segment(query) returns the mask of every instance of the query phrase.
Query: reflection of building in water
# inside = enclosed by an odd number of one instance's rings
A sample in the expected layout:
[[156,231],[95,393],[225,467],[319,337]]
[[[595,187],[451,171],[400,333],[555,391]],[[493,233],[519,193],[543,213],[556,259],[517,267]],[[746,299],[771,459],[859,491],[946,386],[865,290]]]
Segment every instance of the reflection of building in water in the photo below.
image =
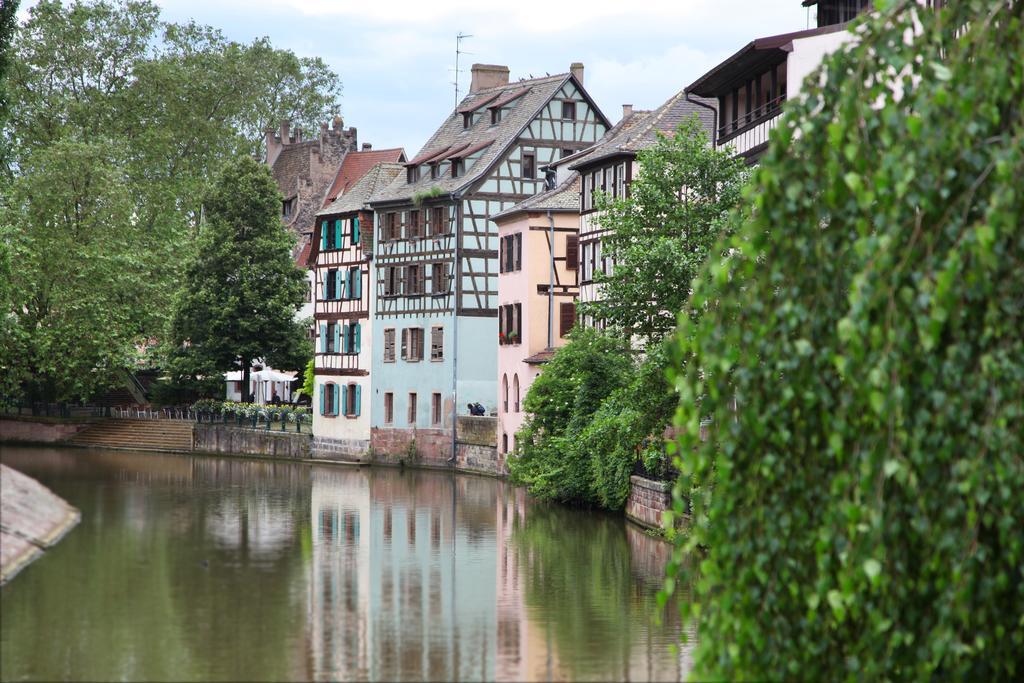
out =
[[311,506],[312,546],[312,576],[309,586],[310,593],[309,610],[312,666],[316,679],[364,680],[368,678],[371,644],[367,636],[367,626],[369,618],[369,578],[374,569],[370,555],[370,536],[363,527],[370,516],[370,496],[368,479],[362,471],[315,468],[312,473]]
[[321,679],[389,680],[408,679],[443,680],[494,678],[495,598],[494,494],[489,486],[484,494],[456,491],[456,479],[431,473],[314,468],[312,502],[313,556],[309,611],[314,678]]

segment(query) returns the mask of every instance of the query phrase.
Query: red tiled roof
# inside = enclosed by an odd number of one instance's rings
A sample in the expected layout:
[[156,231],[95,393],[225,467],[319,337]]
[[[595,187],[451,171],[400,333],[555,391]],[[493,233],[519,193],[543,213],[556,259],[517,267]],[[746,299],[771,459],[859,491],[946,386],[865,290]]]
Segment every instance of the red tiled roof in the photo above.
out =
[[302,248],[295,260],[296,265],[305,268],[309,259],[311,251],[311,240],[307,238]]
[[323,205],[325,207],[346,191],[362,178],[369,170],[379,163],[386,162],[402,162],[406,159],[403,148],[393,148],[391,149],[356,151],[350,152],[346,155],[326,196]]

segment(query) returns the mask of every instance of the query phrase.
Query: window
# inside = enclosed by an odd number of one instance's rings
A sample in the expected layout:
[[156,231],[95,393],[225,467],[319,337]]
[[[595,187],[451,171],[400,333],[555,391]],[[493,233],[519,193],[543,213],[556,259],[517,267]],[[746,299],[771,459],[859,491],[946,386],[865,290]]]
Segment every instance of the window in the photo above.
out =
[[342,337],[342,352],[346,354],[359,354],[361,345],[361,325],[357,322],[350,325],[347,324],[343,326]]
[[447,264],[439,262],[431,264],[431,293],[435,295],[448,293],[449,288],[449,284],[447,268]]
[[579,260],[579,239],[577,235],[573,234],[566,235],[566,250],[565,254],[566,268],[570,270],[575,270],[578,268]]
[[451,174],[454,179],[461,176],[463,171],[463,167],[464,161],[461,159],[453,159],[451,162]]
[[358,384],[350,383],[344,389],[342,404],[342,413],[348,417],[358,417],[361,413],[361,388]]
[[408,423],[410,424],[415,425],[417,417],[417,394],[413,392],[409,392],[408,413]]
[[323,289],[323,300],[327,301],[337,299],[339,294],[338,279],[338,269],[327,269],[322,285]]
[[431,179],[437,179],[439,176],[439,164],[433,162],[430,166],[430,175]]
[[560,158],[564,158],[569,156],[573,154],[575,150],[567,148],[562,148],[560,151]]
[[536,177],[536,156],[534,152],[523,153],[522,158],[522,178],[532,179]]
[[400,271],[398,266],[390,266],[385,269],[384,286],[384,296],[389,297],[396,296],[400,293],[399,289]]
[[407,168],[407,182],[410,184],[414,183],[418,181],[420,176],[420,166],[411,166]]
[[590,211],[593,207],[592,183],[593,179],[591,174],[584,175],[581,187],[581,203],[583,211]]
[[470,128],[473,122],[473,116],[472,112],[463,112],[463,128],[466,129]]
[[384,330],[384,343],[383,362],[395,362],[395,340],[396,332],[395,328],[388,328]]
[[405,291],[403,293],[407,296],[414,296],[423,294],[424,285],[423,266],[416,264],[406,265]]
[[394,396],[392,392],[385,392],[384,397],[384,419],[385,423],[389,424],[393,423],[393,418]]
[[421,215],[419,210],[410,210],[408,216],[407,238],[419,238],[423,237],[423,233],[421,219]]
[[320,325],[320,352],[324,354],[329,354],[336,353],[340,342],[338,327],[336,323],[326,323]]
[[507,374],[502,375],[502,385],[501,389],[502,395],[502,412],[508,413],[509,397],[509,386],[508,381]]
[[522,233],[517,233],[502,237],[499,243],[499,272],[513,272],[521,269],[522,249]]
[[442,206],[438,207],[433,207],[431,210],[430,227],[432,235],[442,235],[448,233],[447,207]]
[[520,412],[520,392],[518,376],[516,373],[513,378],[513,388],[512,392],[513,396],[513,411],[516,413]]
[[354,266],[349,269],[347,274],[346,293],[348,299],[361,299],[361,293],[362,271],[360,266]]
[[626,165],[624,162],[617,165],[615,175],[615,185],[614,196],[618,198],[625,198],[625,183]]
[[518,344],[521,340],[521,315],[522,309],[520,303],[499,306],[499,344]]
[[402,359],[412,362],[421,361],[423,357],[424,333],[423,328],[406,328],[402,330],[401,355]]
[[398,212],[389,212],[384,215],[384,219],[382,233],[382,241],[391,241],[399,238],[398,219]]
[[507,433],[502,433],[502,453],[508,453],[508,437]]
[[295,198],[290,198],[292,199],[287,199],[282,202],[282,214],[283,218],[289,218],[293,212],[295,203]]
[[561,303],[559,311],[560,317],[560,336],[564,337],[568,334],[575,324],[576,316],[576,304],[571,301],[566,303]]
[[500,122],[502,114],[500,107],[490,108],[490,120],[492,126]]
[[441,424],[441,394],[437,392],[432,394],[432,402],[431,419],[432,425],[437,426]]
[[320,390],[320,414],[323,416],[334,416],[338,415],[338,411],[340,396],[340,389],[339,385],[332,383],[326,383],[321,385]]
[[562,101],[562,108],[561,118],[564,120],[576,120],[576,103],[573,101]]
[[443,349],[443,326],[435,326],[431,328],[431,350],[430,357],[431,361],[442,361],[444,356]]

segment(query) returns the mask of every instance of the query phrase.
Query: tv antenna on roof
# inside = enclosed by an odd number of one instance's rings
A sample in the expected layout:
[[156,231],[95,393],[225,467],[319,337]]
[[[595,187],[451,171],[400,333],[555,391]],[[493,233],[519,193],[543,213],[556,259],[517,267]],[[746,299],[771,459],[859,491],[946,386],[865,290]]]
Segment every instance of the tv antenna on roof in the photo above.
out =
[[455,106],[457,107],[460,100],[459,75],[461,72],[459,68],[460,56],[464,54],[473,54],[461,50],[461,41],[467,38],[474,37],[470,34],[465,34],[460,31],[457,35],[456,57],[455,66],[455,78],[454,82],[455,94]]

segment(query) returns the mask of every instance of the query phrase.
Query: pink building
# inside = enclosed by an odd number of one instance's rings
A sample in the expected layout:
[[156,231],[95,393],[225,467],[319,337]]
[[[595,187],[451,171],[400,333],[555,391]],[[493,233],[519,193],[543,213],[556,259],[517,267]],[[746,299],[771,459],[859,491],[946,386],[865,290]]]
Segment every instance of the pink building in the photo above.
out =
[[498,376],[498,448],[501,461],[515,449],[515,435],[524,420],[522,403],[528,389],[540,371],[540,365],[550,359],[556,348],[562,346],[576,319],[576,303],[579,292],[577,273],[579,254],[578,232],[580,183],[578,175],[574,173],[555,188],[529,198],[494,217],[499,237],[498,315],[499,319]]

